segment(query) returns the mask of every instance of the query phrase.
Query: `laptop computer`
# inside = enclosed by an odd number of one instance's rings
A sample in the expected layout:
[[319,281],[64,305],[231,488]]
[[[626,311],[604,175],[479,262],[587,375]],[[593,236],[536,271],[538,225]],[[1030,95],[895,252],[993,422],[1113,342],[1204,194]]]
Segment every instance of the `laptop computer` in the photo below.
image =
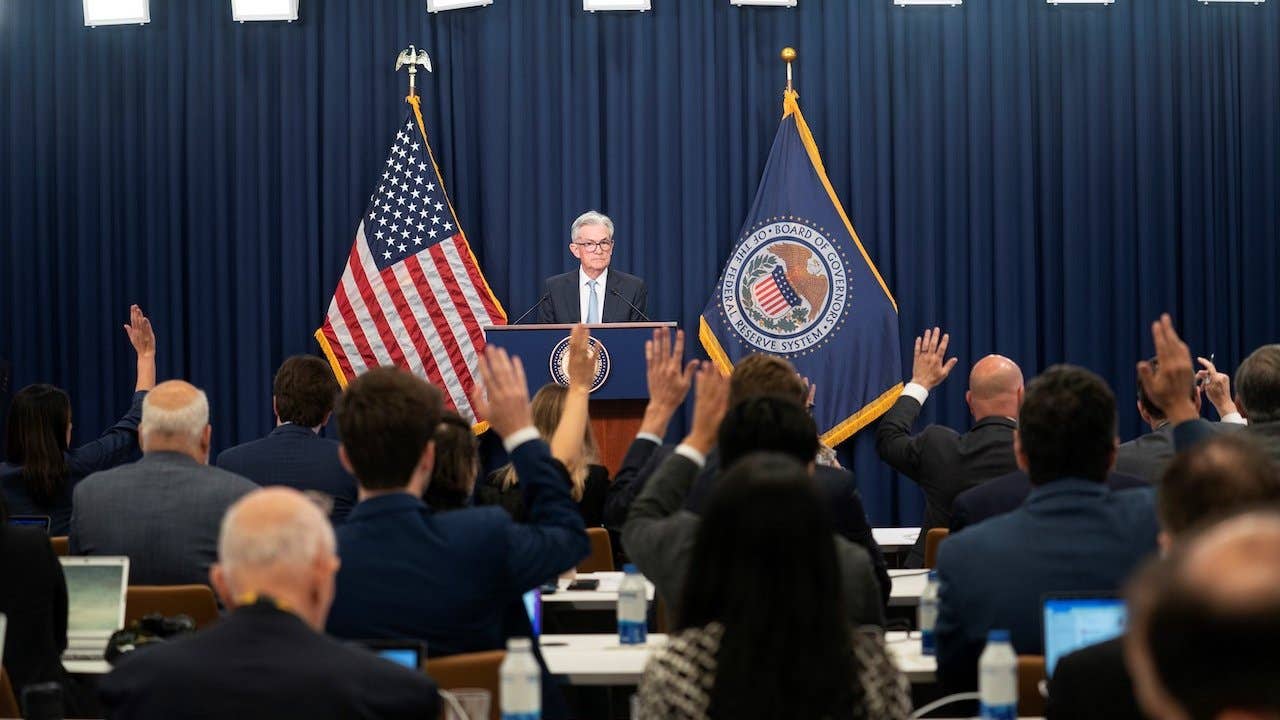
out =
[[129,558],[112,556],[94,557],[60,557],[68,591],[67,649],[63,655],[63,660],[103,660],[109,636],[123,627],[125,615],[125,601],[128,582]]
[[16,526],[37,527],[43,530],[47,535],[51,526],[51,517],[46,515],[13,515],[8,518],[8,524]]
[[424,669],[427,658],[427,647],[424,642],[416,640],[382,640],[367,640],[359,641],[355,644],[364,647],[383,658],[415,671]]
[[1076,650],[1115,638],[1124,632],[1127,614],[1125,602],[1114,593],[1065,593],[1046,595],[1042,602],[1045,664],[1047,676],[1051,677],[1058,660]]
[[541,589],[535,588],[524,593],[522,597],[522,603],[528,616],[531,628],[532,638],[535,639],[540,636],[542,628],[542,608]]

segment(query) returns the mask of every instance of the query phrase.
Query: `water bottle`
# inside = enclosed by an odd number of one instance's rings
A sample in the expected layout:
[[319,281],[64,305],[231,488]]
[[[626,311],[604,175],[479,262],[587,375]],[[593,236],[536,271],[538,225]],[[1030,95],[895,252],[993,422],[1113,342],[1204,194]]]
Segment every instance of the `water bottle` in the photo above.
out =
[[540,720],[541,712],[541,670],[532,653],[530,638],[510,638],[508,642],[506,656],[500,667],[500,703],[502,720]]
[[935,628],[938,614],[939,596],[939,584],[936,570],[929,570],[927,583],[920,597],[917,614],[917,623],[921,633],[921,649],[922,655],[929,656],[935,655],[936,649]]
[[1016,720],[1018,700],[1017,658],[1011,645],[1008,630],[990,630],[985,648],[979,660],[979,685],[981,716],[982,720]]
[[617,614],[619,640],[622,645],[644,644],[647,639],[647,611],[648,607],[646,582],[634,564],[626,564],[624,568],[625,576],[618,589]]

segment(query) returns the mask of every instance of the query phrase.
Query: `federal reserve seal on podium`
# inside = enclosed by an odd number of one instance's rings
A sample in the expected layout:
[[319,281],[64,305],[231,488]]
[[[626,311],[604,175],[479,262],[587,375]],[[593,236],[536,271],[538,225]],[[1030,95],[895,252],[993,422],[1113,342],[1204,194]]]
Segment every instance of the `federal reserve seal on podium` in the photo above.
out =
[[[561,386],[569,386],[569,377],[567,360],[570,338],[566,337],[559,341],[550,353],[549,362],[549,369],[552,380]],[[589,346],[595,361],[595,370],[589,391],[594,392],[598,389],[607,381],[611,366],[609,354],[604,345],[596,337],[590,337]]]

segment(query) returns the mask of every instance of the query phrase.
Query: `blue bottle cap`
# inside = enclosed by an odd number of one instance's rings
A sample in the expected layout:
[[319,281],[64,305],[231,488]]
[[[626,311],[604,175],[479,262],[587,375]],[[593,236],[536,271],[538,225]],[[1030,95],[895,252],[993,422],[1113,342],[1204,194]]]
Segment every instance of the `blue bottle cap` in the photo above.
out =
[[1010,632],[1006,629],[992,629],[988,631],[987,643],[1006,643],[1010,642]]
[[624,565],[623,570],[625,574],[638,574],[638,570],[635,564],[629,563]]
[[938,578],[938,574],[937,570],[930,570],[928,573],[928,581],[936,581]]

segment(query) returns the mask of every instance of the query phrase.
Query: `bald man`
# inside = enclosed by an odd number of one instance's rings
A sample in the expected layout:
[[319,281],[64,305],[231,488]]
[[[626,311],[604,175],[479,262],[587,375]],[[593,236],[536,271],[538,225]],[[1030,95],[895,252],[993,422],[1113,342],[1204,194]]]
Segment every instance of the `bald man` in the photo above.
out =
[[276,487],[255,491],[234,504],[223,519],[219,543],[219,560],[208,577],[230,613],[216,624],[192,636],[128,656],[101,682],[101,695],[111,717],[150,718],[201,717],[258,717],[278,719],[437,718],[439,701],[436,685],[426,676],[381,659],[368,652],[324,637],[323,628],[333,597],[338,566],[334,534],[325,515],[301,493],[290,488]]
[[965,434],[941,425],[930,425],[913,437],[911,430],[930,392],[947,378],[957,362],[956,358],[944,360],[950,337],[935,327],[916,339],[912,378],[895,404],[881,419],[876,434],[876,450],[883,461],[918,484],[925,494],[926,504],[920,536],[907,559],[907,567],[923,567],[924,538],[929,528],[949,528],[953,499],[963,491],[1017,469],[1012,444],[1018,410],[1023,391],[1023,376],[1018,366],[1003,356],[989,355],[978,361],[971,370],[968,390],[965,396],[975,422]]
[[1139,576],[1129,589],[1130,621],[1124,651],[1140,705],[1149,717],[1171,720],[1273,720],[1280,716],[1280,655],[1275,651],[1280,642],[1280,514],[1268,511],[1241,515],[1218,524],[1176,549],[1163,561]]
[[208,465],[211,431],[206,393],[185,381],[173,380],[158,384],[144,399],[139,434],[143,457],[139,462],[90,475],[74,490],[70,537],[71,554],[90,555],[126,555],[130,557],[130,585],[201,584],[207,582],[209,567],[216,558],[219,523],[230,504],[258,487],[243,477]]

